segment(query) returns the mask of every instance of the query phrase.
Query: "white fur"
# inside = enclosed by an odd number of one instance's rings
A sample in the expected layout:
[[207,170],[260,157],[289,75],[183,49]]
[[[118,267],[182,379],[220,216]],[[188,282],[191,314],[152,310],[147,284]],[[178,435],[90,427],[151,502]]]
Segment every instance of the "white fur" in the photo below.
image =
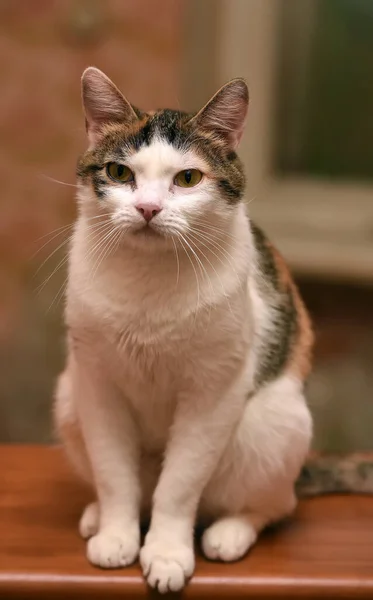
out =
[[[140,549],[139,515],[151,513],[151,525],[139,557],[148,583],[162,592],[181,589],[194,570],[193,531],[197,513],[210,525],[202,541],[206,556],[227,561],[239,559],[255,541],[258,533],[267,523],[290,513],[295,504],[293,485],[308,449],[311,433],[311,421],[302,392],[302,382],[285,374],[253,394],[253,380],[261,337],[268,327],[270,312],[258,291],[255,274],[255,252],[243,205],[229,207],[216,193],[212,195],[213,183],[208,174],[197,187],[189,190],[173,189],[173,176],[184,167],[206,169],[199,157],[182,154],[158,141],[133,156],[129,165],[136,174],[137,190],[114,185],[103,207],[86,187],[80,191],[80,213],[71,250],[66,314],[69,346],[68,363],[57,389],[56,414],[59,427],[71,459],[83,477],[93,480],[99,504],[87,507],[80,524],[81,535],[88,538],[88,559],[103,567],[119,567],[135,561]],[[146,199],[153,195],[164,204],[162,212],[154,218],[154,228],[163,234],[146,236],[133,205],[139,195]],[[99,258],[94,248],[106,234],[94,234],[91,218],[102,213],[110,226],[122,224],[116,244]],[[190,248],[180,242],[179,233],[190,242]]]

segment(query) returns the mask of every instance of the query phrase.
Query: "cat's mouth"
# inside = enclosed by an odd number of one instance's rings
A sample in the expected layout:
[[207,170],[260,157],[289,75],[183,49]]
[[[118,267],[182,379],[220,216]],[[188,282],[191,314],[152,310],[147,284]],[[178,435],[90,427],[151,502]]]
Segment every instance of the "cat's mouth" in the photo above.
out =
[[134,232],[137,236],[141,235],[145,237],[159,237],[162,235],[160,231],[157,230],[149,224],[145,224],[142,228],[138,229]]

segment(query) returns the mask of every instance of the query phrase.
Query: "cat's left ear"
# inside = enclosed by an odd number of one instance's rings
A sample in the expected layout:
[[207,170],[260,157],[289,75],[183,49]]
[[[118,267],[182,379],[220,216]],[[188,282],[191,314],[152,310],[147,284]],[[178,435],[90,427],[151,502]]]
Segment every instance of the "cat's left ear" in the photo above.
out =
[[111,80],[101,71],[94,67],[89,67],[84,72],[82,76],[82,97],[84,110],[86,118],[86,125],[88,137],[92,145],[96,143],[100,136],[103,126],[109,123],[115,123],[130,124],[137,120],[138,117],[133,107],[125,98]]
[[217,134],[220,138],[224,140],[230,150],[235,150],[241,139],[244,130],[249,101],[249,94],[246,82],[242,79],[238,78],[230,81],[221,88],[212,98],[191,120],[193,122],[203,129]]

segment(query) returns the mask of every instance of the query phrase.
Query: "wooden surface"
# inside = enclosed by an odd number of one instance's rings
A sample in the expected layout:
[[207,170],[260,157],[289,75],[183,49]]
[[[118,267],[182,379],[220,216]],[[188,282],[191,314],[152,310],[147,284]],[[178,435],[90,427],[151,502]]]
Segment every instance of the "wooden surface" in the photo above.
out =
[[[82,509],[91,496],[72,476],[59,448],[42,447],[0,446],[0,599],[15,598],[44,600],[85,598],[96,599],[156,597],[145,585],[138,566],[116,571],[103,571],[90,566],[85,559],[85,544],[77,534],[77,522]],[[328,497],[302,501],[293,519],[262,536],[252,552],[242,561],[228,565],[213,563],[198,557],[196,574],[182,596],[186,598],[303,598],[373,598],[373,497]]]

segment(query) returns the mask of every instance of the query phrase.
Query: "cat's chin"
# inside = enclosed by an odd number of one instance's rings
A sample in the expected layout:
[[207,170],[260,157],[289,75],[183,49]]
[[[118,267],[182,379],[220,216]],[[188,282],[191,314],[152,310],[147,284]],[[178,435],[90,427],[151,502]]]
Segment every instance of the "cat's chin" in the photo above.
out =
[[132,247],[138,250],[143,250],[149,252],[170,250],[173,246],[171,236],[167,233],[147,225],[147,226],[134,230],[123,237],[123,243]]
[[149,237],[153,239],[156,238],[160,238],[164,237],[162,233],[148,225],[141,228],[142,229],[137,229],[132,235],[139,237],[149,238]]

